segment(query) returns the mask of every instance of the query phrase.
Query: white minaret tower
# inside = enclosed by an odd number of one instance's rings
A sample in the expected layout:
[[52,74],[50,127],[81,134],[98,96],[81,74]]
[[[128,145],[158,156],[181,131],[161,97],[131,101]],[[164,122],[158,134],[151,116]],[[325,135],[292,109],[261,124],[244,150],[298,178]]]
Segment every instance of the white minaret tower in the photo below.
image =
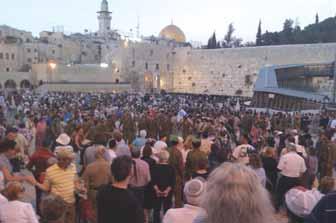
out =
[[111,29],[111,22],[112,18],[111,16],[112,12],[110,12],[108,8],[108,4],[107,0],[102,0],[101,6],[101,10],[97,12],[98,16],[99,27],[98,34],[101,37],[106,37],[108,33]]

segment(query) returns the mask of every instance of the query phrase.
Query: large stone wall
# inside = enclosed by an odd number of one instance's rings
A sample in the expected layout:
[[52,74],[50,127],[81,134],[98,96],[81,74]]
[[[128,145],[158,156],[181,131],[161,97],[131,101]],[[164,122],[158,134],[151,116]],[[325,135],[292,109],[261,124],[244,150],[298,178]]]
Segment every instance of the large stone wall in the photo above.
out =
[[76,84],[47,84],[40,86],[37,90],[37,91],[44,92],[48,91],[59,92],[86,92],[105,93],[117,93],[128,92],[132,92],[132,87],[128,84],[95,84],[97,85],[91,84],[80,83]]
[[169,91],[173,91],[173,82],[172,84],[173,75],[174,59],[171,53],[174,49],[171,45],[153,44],[145,42],[138,43],[126,42],[121,41],[120,44],[110,48],[105,57],[107,61],[112,63],[112,67],[120,72],[126,81],[131,82],[133,87],[137,90],[146,91],[150,88],[160,89],[161,88]]
[[316,63],[330,62],[335,60],[336,48],[336,42],[329,44],[294,45],[278,46],[272,46],[213,50],[193,49],[183,48],[176,50],[174,70],[174,92],[202,93],[223,95],[235,95],[240,94],[244,96],[252,96],[253,92],[253,86],[257,78],[258,73],[261,67],[269,65]]
[[89,65],[73,65],[69,66],[57,64],[53,71],[47,64],[33,64],[33,76],[37,84],[41,80],[44,82],[84,82],[95,83],[93,82],[102,83],[109,83],[116,82],[117,78],[121,82],[125,81],[121,75],[117,72],[115,72],[111,66],[104,68],[97,64]]
[[148,90],[148,88],[163,89],[172,92],[202,94],[231,95],[252,96],[255,82],[260,69],[265,66],[270,65],[298,64],[321,63],[335,61],[336,47],[336,43],[326,44],[295,45],[271,46],[212,50],[200,49],[193,49],[189,47],[175,47],[168,44],[152,44],[144,42],[136,43],[127,43],[121,42],[120,44],[110,48],[106,53],[106,57],[107,61],[112,61],[113,66],[118,67],[120,74],[136,88],[140,90]]

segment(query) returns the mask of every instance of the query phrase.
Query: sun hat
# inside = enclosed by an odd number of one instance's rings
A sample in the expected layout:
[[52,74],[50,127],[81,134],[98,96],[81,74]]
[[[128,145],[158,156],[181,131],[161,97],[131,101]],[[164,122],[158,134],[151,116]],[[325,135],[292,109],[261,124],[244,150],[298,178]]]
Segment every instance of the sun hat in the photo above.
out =
[[63,134],[60,134],[56,140],[56,142],[62,145],[65,145],[63,146],[69,145],[69,144],[71,140],[71,138],[65,133],[61,133]]

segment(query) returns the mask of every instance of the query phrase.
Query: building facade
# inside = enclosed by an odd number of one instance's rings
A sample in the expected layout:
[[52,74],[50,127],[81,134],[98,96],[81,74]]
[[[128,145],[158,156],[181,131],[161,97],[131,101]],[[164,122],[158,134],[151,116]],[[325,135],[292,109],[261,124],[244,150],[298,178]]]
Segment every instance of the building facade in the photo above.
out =
[[[169,92],[182,93],[224,95],[252,97],[256,81],[260,72],[264,67],[294,64],[329,63],[335,61],[336,43],[322,44],[271,46],[253,47],[222,49],[196,49],[187,43],[187,37],[180,28],[175,25],[171,24],[163,28],[157,36],[143,37],[139,39],[133,39],[122,36],[111,27],[111,14],[106,0],[102,0],[98,14],[99,30],[94,33],[90,33],[66,35],[60,32],[41,32],[38,38],[33,37],[31,33],[19,30],[6,26],[0,26],[0,71],[2,76],[0,80],[3,87],[5,79],[16,81],[16,86],[20,86],[21,79],[16,80],[11,77],[11,73],[25,72],[29,74],[24,77],[32,77],[30,81],[32,85],[37,85],[42,82],[57,83],[72,82],[92,84],[104,81],[108,83],[129,83],[130,91],[144,91],[144,92],[165,90]],[[49,64],[56,64],[53,69]],[[324,82],[316,80],[317,84]]]

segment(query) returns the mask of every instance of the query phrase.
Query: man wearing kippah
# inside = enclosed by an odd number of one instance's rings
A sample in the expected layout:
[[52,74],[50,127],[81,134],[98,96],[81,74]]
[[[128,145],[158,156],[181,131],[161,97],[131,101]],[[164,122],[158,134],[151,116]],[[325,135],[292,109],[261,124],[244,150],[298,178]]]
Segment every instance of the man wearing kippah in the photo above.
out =
[[201,198],[205,190],[206,186],[206,184],[203,179],[195,178],[186,183],[184,189],[184,194],[186,199],[186,203],[183,208],[176,208],[168,210],[163,219],[163,223],[177,223],[181,222],[186,223],[192,223],[195,218],[201,213],[205,210],[199,207],[200,206]]

